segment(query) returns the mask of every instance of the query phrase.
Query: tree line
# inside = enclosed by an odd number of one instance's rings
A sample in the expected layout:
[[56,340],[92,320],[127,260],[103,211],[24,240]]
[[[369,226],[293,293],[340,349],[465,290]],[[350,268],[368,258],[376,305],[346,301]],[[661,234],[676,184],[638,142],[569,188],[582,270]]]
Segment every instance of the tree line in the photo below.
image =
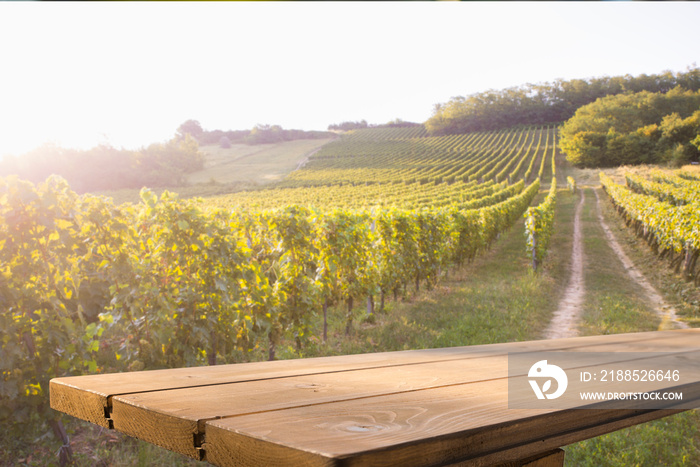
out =
[[328,131],[346,131],[370,128],[390,128],[411,127],[420,126],[423,124],[405,121],[398,118],[383,124],[369,124],[366,120],[354,121],[345,121],[335,124],[328,125]]
[[667,164],[678,166],[700,160],[700,91],[692,91],[677,87],[664,94],[644,91],[639,93],[608,96],[578,109],[573,117],[562,126],[560,144],[570,162],[579,167],[601,167],[628,164]]
[[175,186],[184,184],[186,174],[203,168],[204,157],[196,140],[186,135],[180,135],[164,143],[155,143],[137,150],[118,149],[108,145],[100,145],[87,150],[69,149],[50,144],[46,144],[20,156],[7,156],[0,160],[0,176],[16,175],[37,184],[52,174],[59,174],[68,181],[73,189],[79,193],[94,191],[128,188]]
[[431,135],[455,134],[476,131],[489,131],[521,125],[538,125],[564,122],[573,116],[577,109],[605,96],[646,91],[654,93],[666,93],[679,86],[687,90],[700,91],[700,68],[695,66],[684,71],[676,73],[669,71],[652,75],[604,77],[587,79],[560,80],[537,84],[529,84],[498,90],[492,90],[453,98],[446,103],[436,104],[432,116],[424,124]]
[[333,133],[322,131],[309,131],[293,129],[283,129],[280,125],[259,124],[249,130],[205,130],[197,120],[190,119],[186,121],[178,127],[177,134],[183,137],[188,134],[195,139],[200,145],[218,145],[225,148],[230,147],[231,144],[265,144],[276,143],[301,139],[321,139],[333,137]]

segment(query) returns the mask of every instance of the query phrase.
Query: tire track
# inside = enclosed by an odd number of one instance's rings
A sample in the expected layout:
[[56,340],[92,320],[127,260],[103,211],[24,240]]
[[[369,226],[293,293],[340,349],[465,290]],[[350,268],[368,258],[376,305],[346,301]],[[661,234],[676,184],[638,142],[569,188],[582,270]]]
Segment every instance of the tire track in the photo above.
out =
[[544,333],[544,339],[550,339],[578,336],[578,326],[585,290],[583,265],[584,261],[581,221],[581,215],[586,193],[580,189],[581,197],[575,212],[571,275],[564,296],[560,302],[558,308]]
[[598,219],[605,233],[608,243],[620,260],[628,274],[644,291],[647,298],[652,305],[657,314],[661,319],[660,330],[665,329],[681,328],[683,329],[690,328],[687,324],[678,320],[675,308],[666,302],[663,298],[656,290],[646,279],[624,252],[604,220],[602,213],[598,191],[594,190],[596,197],[596,203]]

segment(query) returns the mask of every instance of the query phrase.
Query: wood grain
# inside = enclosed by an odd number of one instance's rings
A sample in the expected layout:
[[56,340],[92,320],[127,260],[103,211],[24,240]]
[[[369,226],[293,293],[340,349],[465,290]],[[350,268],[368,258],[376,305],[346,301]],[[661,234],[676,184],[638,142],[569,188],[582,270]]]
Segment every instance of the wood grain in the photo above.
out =
[[[266,413],[264,417],[249,415],[206,422],[206,460],[216,465],[231,465],[228,455],[234,445],[240,457],[249,461],[238,465],[286,465],[285,459],[299,456],[301,452],[311,452],[321,457],[320,466],[336,460],[344,465],[394,465],[417,466],[470,461],[473,465],[487,465],[519,459],[583,439],[636,423],[665,415],[672,412],[641,410],[513,410],[507,408],[507,380],[491,381],[353,401],[291,409]],[[270,450],[260,448],[261,441],[275,447],[275,459],[270,458]]]
[[[56,410],[108,428],[110,423],[108,415],[111,410],[111,397],[121,395],[180,388],[187,388],[247,381],[265,380],[290,376],[341,372],[365,368],[379,368],[433,361],[446,361],[492,355],[504,355],[509,352],[535,350],[573,350],[605,345],[634,344],[643,346],[655,341],[670,342],[669,337],[679,337],[678,330],[652,333],[633,333],[607,336],[603,343],[600,336],[473,346],[364,354],[330,357],[187,368],[53,378],[50,382],[51,407]],[[91,401],[88,405],[86,397]]]
[[[55,409],[128,434],[194,458],[203,458],[217,465],[448,465],[490,465],[515,461],[543,453],[572,442],[677,412],[673,410],[570,409],[562,410],[508,409],[508,353],[549,351],[598,352],[595,363],[602,366],[634,357],[623,352],[687,352],[700,350],[700,329],[655,332],[384,353],[116,374],[58,378],[51,381],[51,405]],[[700,387],[691,387],[688,392],[700,400]]]
[[[255,381],[117,396],[112,399],[112,417],[115,429],[130,435],[190,456],[194,455],[191,436],[179,438],[179,446],[168,434],[172,431],[192,432],[190,427],[195,426],[194,434],[205,433],[205,421],[255,413],[259,414],[291,408],[355,400],[361,404],[364,399],[385,395],[392,395],[428,389],[489,381],[508,378],[508,356],[495,356],[476,359],[446,361],[314,375]],[[635,358],[636,354],[610,352],[597,357],[596,364],[585,367],[593,372],[597,369],[625,368],[629,360]],[[652,360],[667,362],[662,367],[673,368],[679,358],[685,358],[690,354],[700,361],[700,351],[656,358]],[[611,387],[610,383],[592,382],[588,385],[590,391],[604,391]],[[648,389],[665,388],[668,382],[658,382]],[[692,378],[700,382],[700,368]],[[527,396],[533,396],[526,382]],[[166,445],[162,443],[165,438],[170,442]]]

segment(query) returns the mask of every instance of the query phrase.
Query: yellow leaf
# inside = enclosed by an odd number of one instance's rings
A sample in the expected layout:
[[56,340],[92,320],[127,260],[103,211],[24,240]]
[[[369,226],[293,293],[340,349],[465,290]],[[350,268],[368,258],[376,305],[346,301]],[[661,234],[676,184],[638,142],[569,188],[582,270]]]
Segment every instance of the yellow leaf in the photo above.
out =
[[72,226],[72,222],[62,219],[55,219],[55,224],[57,228],[61,230],[65,230]]

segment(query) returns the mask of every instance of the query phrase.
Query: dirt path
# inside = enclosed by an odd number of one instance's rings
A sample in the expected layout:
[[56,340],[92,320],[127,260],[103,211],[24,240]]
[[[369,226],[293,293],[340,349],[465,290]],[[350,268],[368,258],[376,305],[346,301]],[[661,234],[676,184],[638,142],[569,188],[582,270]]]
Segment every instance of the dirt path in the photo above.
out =
[[311,157],[322,149],[323,145],[310,153],[304,158],[300,161],[299,162],[295,170],[299,170],[304,167]]
[[584,260],[581,221],[581,215],[585,197],[584,191],[580,190],[581,196],[576,208],[574,223],[574,232],[572,258],[571,275],[566,291],[549,325],[544,333],[544,339],[551,339],[577,336],[581,308],[585,291],[583,268]]
[[[574,223],[574,233],[571,272],[571,276],[565,293],[544,334],[544,338],[549,339],[577,336],[580,317],[585,290],[583,268],[584,257],[583,252],[583,244],[580,218],[585,198],[584,190],[581,190],[581,198],[576,208]],[[596,196],[596,206],[598,220],[605,234],[606,240],[621,262],[631,279],[643,289],[647,299],[661,319],[660,329],[689,328],[687,324],[677,319],[676,310],[666,302],[635,266],[624,252],[604,220],[600,203],[600,198],[597,190],[593,190]]]
[[597,189],[595,190],[597,211],[599,221],[604,231],[609,244],[619,258],[631,279],[641,286],[645,292],[647,298],[652,305],[658,315],[662,321],[658,329],[689,328],[687,324],[677,319],[676,310],[664,300],[636,267],[624,252],[604,220],[600,204],[600,200]]

